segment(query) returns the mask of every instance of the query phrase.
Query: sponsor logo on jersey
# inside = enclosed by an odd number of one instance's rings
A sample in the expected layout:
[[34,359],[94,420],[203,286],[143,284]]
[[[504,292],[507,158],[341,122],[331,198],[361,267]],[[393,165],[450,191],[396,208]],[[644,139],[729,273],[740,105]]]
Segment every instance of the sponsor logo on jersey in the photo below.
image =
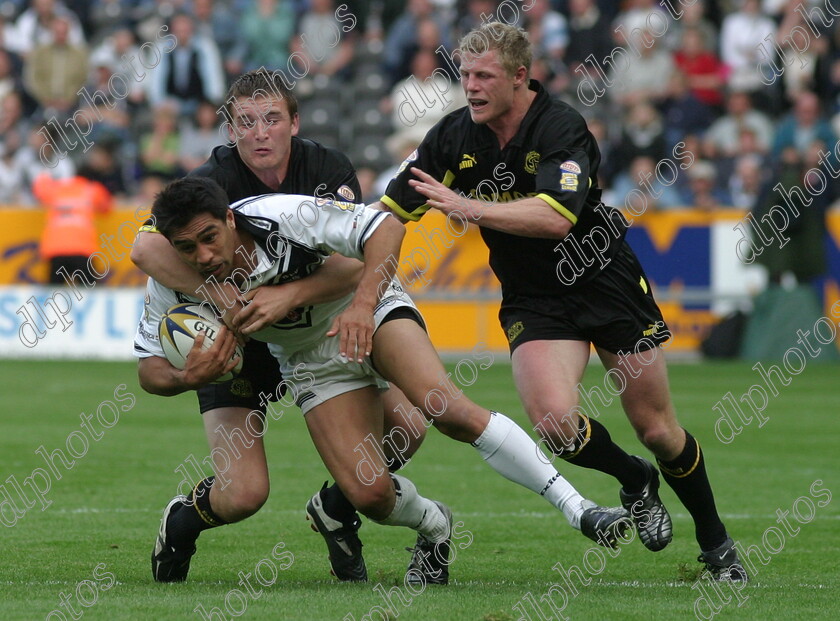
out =
[[231,381],[230,390],[231,394],[241,397],[253,397],[253,387],[250,380],[243,378],[236,378]]
[[577,174],[581,174],[581,169],[579,165],[575,162],[571,160],[567,160],[560,164],[560,170],[563,172],[568,172]]
[[465,154],[462,155],[462,160],[459,164],[459,170],[461,170],[475,166],[477,162],[475,155]]
[[398,169],[393,178],[395,178],[400,174],[407,168],[409,164],[417,159],[419,154],[417,149],[415,149],[401,164]]
[[569,191],[577,191],[578,187],[578,175],[574,173],[564,172],[561,176],[560,183],[561,189]]
[[509,343],[513,343],[520,335],[524,330],[524,326],[523,322],[519,321],[513,324],[507,331],[507,335]]
[[326,205],[330,205],[338,208],[343,211],[347,211],[351,212],[355,211],[356,205],[355,203],[320,197],[315,197],[314,201],[317,206],[322,207]]
[[536,175],[540,160],[540,155],[537,151],[532,151],[526,154],[525,159],[524,170],[528,173]]
[[338,188],[337,193],[341,196],[349,201],[355,201],[355,195],[351,188],[350,189],[347,185],[343,185]]

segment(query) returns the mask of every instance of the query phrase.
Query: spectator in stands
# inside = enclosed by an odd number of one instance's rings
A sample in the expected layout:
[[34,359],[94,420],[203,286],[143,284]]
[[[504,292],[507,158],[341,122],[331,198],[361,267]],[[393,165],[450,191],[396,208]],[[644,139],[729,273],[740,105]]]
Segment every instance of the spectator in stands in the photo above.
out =
[[682,198],[682,204],[688,207],[704,211],[712,211],[731,205],[731,198],[726,190],[718,182],[718,175],[714,164],[705,160],[695,160],[686,172],[688,179],[687,191]]
[[58,18],[63,18],[67,25],[64,44],[74,47],[83,47],[85,43],[84,34],[77,16],[62,3],[55,0],[31,0],[31,6],[20,15],[15,23],[15,31],[14,43],[17,47],[13,51],[25,56],[37,47],[54,43],[56,34],[53,23]]
[[97,46],[103,38],[108,36],[114,31],[124,27],[131,21],[133,4],[122,0],[94,0],[90,2],[89,21],[92,30],[91,46]]
[[10,93],[22,91],[22,83],[18,71],[16,70],[14,57],[8,52],[0,46],[0,100]]
[[454,36],[458,40],[468,32],[480,26],[483,22],[492,21],[482,17],[483,15],[490,16],[495,16],[499,3],[498,1],[490,0],[467,0],[461,5],[465,5],[456,19],[454,25],[455,29]]
[[673,185],[666,185],[658,182],[655,174],[656,170],[657,160],[645,155],[639,155],[633,159],[627,171],[617,175],[610,192],[606,197],[611,200],[610,204],[621,206],[637,215],[681,207],[684,203]]
[[730,71],[727,84],[731,89],[756,93],[765,89],[760,70],[760,65],[769,63],[768,54],[762,54],[760,50],[766,50],[771,54],[776,53],[771,49],[767,49],[769,45],[765,38],[769,36],[772,42],[776,32],[776,26],[773,20],[761,13],[759,0],[741,0],[740,9],[727,15],[723,20],[720,35],[720,57]]
[[306,56],[309,60],[310,74],[315,75],[337,76],[343,78],[348,78],[348,66],[353,57],[353,48],[356,37],[355,31],[345,32],[342,29],[343,24],[335,18],[336,2],[333,0],[311,0],[311,9],[302,16],[298,29],[298,35],[293,39],[292,50]]
[[243,61],[247,48],[240,35],[239,22],[231,8],[229,0],[192,0],[192,7],[196,34],[200,36],[215,42],[222,58],[225,71],[229,78],[242,72]]
[[618,170],[624,170],[637,156],[648,156],[656,162],[666,156],[666,145],[663,122],[660,114],[651,104],[643,101],[632,106],[626,113],[620,138],[613,153]]
[[793,148],[799,153],[800,157],[804,156],[814,141],[818,140],[833,147],[837,140],[831,125],[822,113],[818,97],[812,92],[804,92],[797,95],[792,112],[785,116],[777,128],[772,148],[772,155],[778,158],[786,148]]
[[682,13],[679,19],[670,21],[668,31],[662,36],[665,47],[674,52],[680,48],[683,42],[683,33],[688,29],[698,30],[708,50],[718,50],[718,28],[706,16],[708,4],[705,0],[696,0],[690,4],[679,2],[675,5]]
[[24,110],[22,100],[22,95],[17,92],[10,92],[0,98],[0,136],[4,136],[8,132],[15,131],[19,131],[25,134],[28,128],[29,124],[28,120],[24,114]]
[[105,187],[82,176],[75,176],[65,179],[55,179],[46,173],[37,177],[33,184],[33,193],[46,211],[46,225],[41,237],[39,249],[41,258],[49,262],[49,284],[64,284],[66,280],[62,273],[67,274],[67,280],[77,269],[88,274],[88,261],[91,255],[98,250],[95,222],[95,216],[109,213],[113,207],[113,199]]
[[[88,87],[90,95],[100,90],[109,97],[110,103],[115,103],[116,98],[111,96],[108,82],[113,75],[118,75],[123,81],[114,80],[117,91],[121,93],[123,88],[122,83],[129,89],[124,101],[119,102],[123,105],[137,106],[145,103],[146,96],[142,81],[148,73],[143,69],[142,79],[138,80],[131,67],[124,59],[138,58],[142,53],[137,43],[134,32],[129,27],[121,26],[110,32],[91,52],[91,65],[95,71],[101,71],[100,76],[92,76],[92,80],[98,82],[96,88]],[[135,60],[135,65],[140,69]],[[144,58],[149,57],[147,53]]]
[[611,35],[609,19],[603,14],[595,0],[569,0],[569,43],[565,53],[565,60],[569,68],[571,75],[581,78],[575,71],[578,66],[583,64],[589,56],[593,56],[598,66],[603,66],[603,61],[612,52],[613,46]]
[[650,32],[651,19],[650,14],[654,12],[660,12],[666,21],[668,19],[667,14],[662,6],[655,0],[627,0],[621,4],[622,9],[615,17],[612,22],[611,29],[614,44],[624,47],[631,46],[630,37],[639,37],[636,42],[645,46],[656,37]]
[[153,174],[147,174],[142,176],[138,182],[135,193],[131,200],[134,205],[150,206],[154,201],[157,194],[162,191],[166,184],[166,180],[161,176]]
[[79,169],[79,175],[104,186],[115,199],[123,201],[127,198],[128,190],[122,169],[116,155],[119,149],[119,144],[111,140],[103,139],[96,142],[85,155]]
[[193,119],[182,124],[180,132],[180,144],[179,163],[182,170],[190,171],[202,164],[208,159],[214,147],[224,144],[225,140],[220,131],[219,123],[220,117],[216,111],[216,106],[209,102],[205,101],[199,104]]
[[78,102],[78,91],[84,86],[87,79],[89,51],[83,46],[72,44],[69,39],[70,23],[66,17],[59,15],[51,20],[52,42],[40,45],[31,51],[25,62],[25,80],[27,89],[34,97],[46,117],[56,115],[63,118],[71,115]]
[[709,49],[701,30],[695,27],[683,28],[682,42],[680,47],[674,54],[674,60],[677,72],[686,76],[688,80],[688,85],[695,97],[706,105],[719,109],[723,103],[723,88],[725,81],[725,67],[715,53]]
[[26,174],[20,154],[20,150],[23,145],[22,133],[15,128],[0,132],[0,179],[0,205],[22,205],[28,202],[27,192],[25,186]]
[[0,48],[10,54],[15,58],[18,64],[21,47],[17,40],[17,31],[15,27],[15,23],[9,19],[6,15],[0,13]]
[[565,51],[569,43],[569,31],[567,19],[559,12],[552,10],[549,0],[533,0],[530,4],[530,9],[524,13],[524,22],[523,26],[529,35],[534,55],[533,61],[544,66],[547,71],[548,80],[541,80],[551,92],[558,92],[566,87],[569,79],[568,70],[565,64],[564,57]]
[[[415,125],[427,131],[447,114],[467,104],[466,97],[460,83],[454,82],[446,75],[434,72],[438,67],[439,58],[433,51],[420,49],[415,53],[411,66],[411,75],[394,86],[389,95],[385,97],[380,107],[381,111],[386,114],[391,114],[393,130],[398,131]],[[446,93],[446,100],[438,93]]]
[[701,133],[707,129],[715,118],[714,110],[703,102],[699,100],[689,87],[689,77],[681,71],[677,71],[672,74],[668,95],[662,103],[661,108],[665,129],[664,128],[666,146],[668,150],[681,141],[686,134]]
[[[790,1],[785,5],[783,16],[777,30],[776,40],[786,65],[789,58],[792,62],[785,67],[780,80],[787,99],[792,101],[796,99],[800,93],[814,88],[815,72],[817,65],[817,56],[828,54],[831,31],[837,27],[827,28],[818,20],[814,22],[806,19],[808,3]],[[809,23],[813,23],[821,31],[820,36],[816,36],[811,32]],[[802,31],[810,38],[806,42],[803,38]],[[791,47],[791,42],[798,48]],[[781,60],[776,63],[781,66]]]
[[180,136],[177,130],[177,108],[170,103],[164,103],[154,108],[153,112],[152,129],[140,137],[140,159],[143,174],[156,174],[167,179],[172,179],[184,174],[179,164],[180,148]]
[[[239,23],[240,35],[247,46],[247,51],[244,61],[244,70],[249,71],[264,67],[269,70],[281,70],[287,74],[291,40],[295,31],[295,14],[290,2],[286,0],[256,0],[244,14]],[[300,73],[303,69],[296,63],[296,72]]]
[[[670,79],[674,69],[674,62],[671,53],[661,47],[657,39],[647,30],[635,34],[626,49],[628,59],[627,63],[618,62],[610,68],[608,74],[611,85],[607,92],[614,102],[626,107],[643,102],[659,103],[667,96]],[[650,42],[650,47],[645,46]]]
[[753,108],[751,97],[749,93],[741,90],[730,90],[726,98],[726,114],[718,118],[710,127],[703,138],[703,151],[706,158],[713,159],[724,157],[734,157],[741,153],[741,132],[746,129],[753,132],[758,146],[762,153],[769,152],[774,132],[772,122],[767,115]]
[[76,175],[76,166],[69,156],[62,139],[55,130],[53,125],[38,125],[30,129],[25,145],[21,146],[16,156],[19,160],[20,169],[24,175],[25,204],[34,204],[35,200],[32,194],[32,187],[35,179],[43,173],[50,175],[53,179],[66,179]]
[[383,69],[390,80],[389,88],[410,74],[410,64],[415,50],[418,46],[418,31],[420,23],[427,19],[433,19],[438,27],[438,34],[441,44],[450,49],[449,27],[441,12],[436,12],[430,0],[408,0],[405,10],[395,21],[386,36],[383,53]]
[[762,189],[763,179],[763,159],[755,154],[746,154],[738,157],[735,161],[734,170],[729,179],[728,186],[731,202],[733,207],[744,209],[752,209],[756,203]]
[[[764,186],[753,211],[754,218],[759,222],[764,217],[773,217],[775,222],[780,223],[784,220],[778,213],[778,208],[784,210],[790,223],[784,233],[789,240],[781,249],[777,243],[766,245],[755,259],[768,270],[770,282],[776,284],[781,283],[786,274],[792,274],[799,283],[806,283],[824,274],[827,268],[826,247],[825,243],[826,229],[825,215],[828,208],[838,197],[837,181],[829,175],[823,175],[829,182],[823,192],[816,194],[791,192],[786,200],[774,189],[779,183],[784,188],[803,187],[810,170],[818,166],[820,150],[825,151],[827,144],[814,139],[802,152],[790,145],[784,148]],[[809,180],[811,187],[820,187],[823,183],[820,179]],[[770,216],[768,212],[776,206],[777,210],[775,215]]]
[[161,59],[159,64],[146,79],[149,88],[148,95],[151,106],[157,106],[169,98],[177,103],[180,114],[188,115],[193,113],[200,100],[204,99],[221,103],[225,92],[224,73],[218,49],[213,41],[200,36],[195,36],[193,18],[185,13],[176,13],[170,21],[171,34],[177,38],[177,43],[172,50],[161,54]]

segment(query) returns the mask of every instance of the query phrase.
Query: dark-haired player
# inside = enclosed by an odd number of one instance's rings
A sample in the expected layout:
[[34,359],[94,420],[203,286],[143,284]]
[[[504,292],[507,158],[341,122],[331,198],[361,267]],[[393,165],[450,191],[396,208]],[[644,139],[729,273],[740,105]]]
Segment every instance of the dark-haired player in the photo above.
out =
[[[262,69],[241,75],[230,87],[224,109],[230,145],[215,147],[208,161],[188,175],[212,178],[224,189],[231,203],[244,198],[278,192],[361,200],[360,188],[350,161],[339,151],[297,136],[299,125],[297,101],[279,75]],[[131,251],[131,260],[165,287],[213,301],[220,310],[229,309],[234,327],[248,335],[308,305],[335,300],[352,291],[361,271],[361,263],[336,255],[311,277],[277,286],[263,287],[245,296],[251,301],[244,308],[237,291],[220,283],[214,286],[184,265],[163,236],[149,230],[140,232]],[[262,438],[245,437],[237,447],[240,454],[226,475],[232,482],[224,487],[214,484],[214,477],[203,478],[186,500],[169,504],[162,525],[169,533],[153,552],[152,572],[157,581],[185,580],[198,535],[205,529],[241,520],[257,512],[269,495],[269,479]],[[278,399],[282,377],[265,344],[252,339],[245,346],[243,370],[234,381],[198,387],[199,405],[210,449],[228,447],[227,438],[242,438],[246,417],[254,409],[265,414],[266,402]],[[363,581],[367,576],[357,531],[361,524],[357,513],[335,484],[316,493],[307,505],[307,512],[327,541],[332,571],[340,580]],[[387,430],[396,426],[417,431],[405,434],[412,444],[400,455],[391,455],[387,444],[385,450],[396,464],[410,457],[422,441],[426,430],[418,415],[410,422],[412,407],[398,389],[392,388],[384,395]]]

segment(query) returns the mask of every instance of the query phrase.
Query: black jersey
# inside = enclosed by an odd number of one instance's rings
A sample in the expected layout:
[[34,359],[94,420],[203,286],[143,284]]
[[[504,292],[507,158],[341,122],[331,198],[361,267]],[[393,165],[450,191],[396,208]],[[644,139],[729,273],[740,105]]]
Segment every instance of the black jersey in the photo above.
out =
[[353,202],[361,201],[361,190],[352,165],[347,157],[338,151],[310,140],[292,136],[288,171],[279,189],[275,190],[264,184],[244,163],[235,147],[227,146],[216,146],[207,162],[190,172],[188,176],[208,177],[217,182],[225,191],[231,203],[249,197],[273,193],[298,194],[333,198]]
[[504,295],[559,296],[565,288],[586,282],[606,265],[621,245],[627,225],[618,211],[603,205],[597,175],[600,158],[598,147],[582,116],[568,104],[551,98],[538,81],[532,80],[528,87],[537,93],[516,134],[503,150],[491,128],[472,122],[467,107],[448,114],[430,130],[419,147],[406,161],[397,175],[389,184],[382,202],[403,218],[418,220],[429,209],[424,197],[407,183],[414,175],[408,169],[411,165],[420,168],[454,190],[481,200],[507,202],[534,196],[541,198],[573,223],[572,233],[565,240],[525,237],[481,227],[481,234],[490,251],[490,266],[501,282]]

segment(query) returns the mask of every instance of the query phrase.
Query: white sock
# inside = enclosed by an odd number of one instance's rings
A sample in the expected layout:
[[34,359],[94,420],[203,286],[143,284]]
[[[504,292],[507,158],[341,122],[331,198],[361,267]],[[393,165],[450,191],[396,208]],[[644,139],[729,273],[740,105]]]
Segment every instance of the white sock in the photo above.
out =
[[421,533],[434,543],[443,542],[449,535],[449,526],[445,516],[438,506],[432,501],[419,495],[415,485],[408,479],[399,475],[391,474],[396,490],[396,504],[391,514],[384,519],[376,522],[385,525],[406,526]]
[[584,499],[570,483],[558,473],[536,444],[524,430],[503,414],[491,411],[491,417],[486,428],[476,441],[472,443],[484,460],[501,475],[537,493],[562,512],[573,528],[580,529],[580,518],[583,512],[581,503]]

